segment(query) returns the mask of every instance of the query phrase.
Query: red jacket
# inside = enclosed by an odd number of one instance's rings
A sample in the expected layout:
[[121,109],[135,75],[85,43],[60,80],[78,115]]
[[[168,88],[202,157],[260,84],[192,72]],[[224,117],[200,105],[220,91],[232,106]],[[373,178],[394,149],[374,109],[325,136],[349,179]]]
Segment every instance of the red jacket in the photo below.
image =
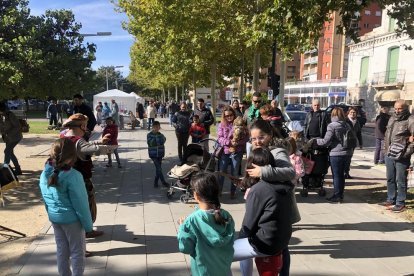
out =
[[108,143],[108,145],[118,145],[117,136],[118,138],[118,126],[115,124],[111,124],[113,125],[107,125],[104,129],[102,135],[102,137],[109,133],[110,135],[110,140]]

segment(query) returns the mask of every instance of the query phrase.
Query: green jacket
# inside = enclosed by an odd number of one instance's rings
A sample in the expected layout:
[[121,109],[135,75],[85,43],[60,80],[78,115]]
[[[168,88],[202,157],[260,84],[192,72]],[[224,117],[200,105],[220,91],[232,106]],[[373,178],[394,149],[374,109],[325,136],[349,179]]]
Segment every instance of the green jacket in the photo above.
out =
[[229,213],[221,208],[221,215],[229,221],[224,225],[215,224],[214,215],[214,210],[205,210],[197,209],[180,225],[178,233],[178,240],[180,252],[191,255],[191,270],[192,276],[200,275],[207,276],[227,276],[229,274],[234,252],[233,246],[235,233],[234,226],[234,221]]

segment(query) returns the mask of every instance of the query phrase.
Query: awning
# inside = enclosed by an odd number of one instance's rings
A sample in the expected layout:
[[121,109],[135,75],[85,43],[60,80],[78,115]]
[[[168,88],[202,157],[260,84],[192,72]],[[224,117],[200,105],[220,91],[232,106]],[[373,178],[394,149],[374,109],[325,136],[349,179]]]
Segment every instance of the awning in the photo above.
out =
[[374,100],[377,101],[395,101],[399,99],[400,99],[400,94],[401,90],[387,90],[383,91],[378,91],[375,95]]

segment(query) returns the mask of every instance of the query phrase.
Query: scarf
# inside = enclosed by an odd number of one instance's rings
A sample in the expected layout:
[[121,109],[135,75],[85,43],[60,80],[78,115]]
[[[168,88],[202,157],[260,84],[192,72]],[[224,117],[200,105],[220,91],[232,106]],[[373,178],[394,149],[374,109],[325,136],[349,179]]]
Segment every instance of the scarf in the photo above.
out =
[[396,113],[394,113],[394,115],[396,119],[396,121],[400,121],[408,119],[409,115],[410,117],[410,112],[407,110],[403,110],[402,112],[398,114]]
[[356,117],[355,119],[353,119],[350,117],[348,117],[349,121],[351,122],[354,127],[357,121]]
[[249,108],[248,117],[252,122],[255,118],[256,119],[260,118],[260,113],[259,108],[255,109],[253,105]]

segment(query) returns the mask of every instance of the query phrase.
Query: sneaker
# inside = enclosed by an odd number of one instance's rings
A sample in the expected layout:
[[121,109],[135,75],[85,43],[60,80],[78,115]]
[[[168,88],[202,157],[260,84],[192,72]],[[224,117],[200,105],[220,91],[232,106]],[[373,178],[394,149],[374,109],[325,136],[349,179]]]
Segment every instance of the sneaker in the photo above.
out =
[[154,188],[158,188],[159,187],[158,183],[154,183]]
[[391,211],[395,213],[399,213],[404,211],[405,209],[405,205],[393,205],[395,206],[391,208]]
[[387,207],[391,207],[395,204],[393,202],[389,201],[385,201],[378,204],[381,206]]
[[344,175],[345,179],[353,179],[353,177],[351,177],[349,173],[347,173]]
[[106,164],[106,167],[112,167],[112,164],[108,164],[110,163]]
[[326,198],[329,202],[334,203],[341,203],[344,201],[340,198],[336,197],[332,196],[333,197]]

